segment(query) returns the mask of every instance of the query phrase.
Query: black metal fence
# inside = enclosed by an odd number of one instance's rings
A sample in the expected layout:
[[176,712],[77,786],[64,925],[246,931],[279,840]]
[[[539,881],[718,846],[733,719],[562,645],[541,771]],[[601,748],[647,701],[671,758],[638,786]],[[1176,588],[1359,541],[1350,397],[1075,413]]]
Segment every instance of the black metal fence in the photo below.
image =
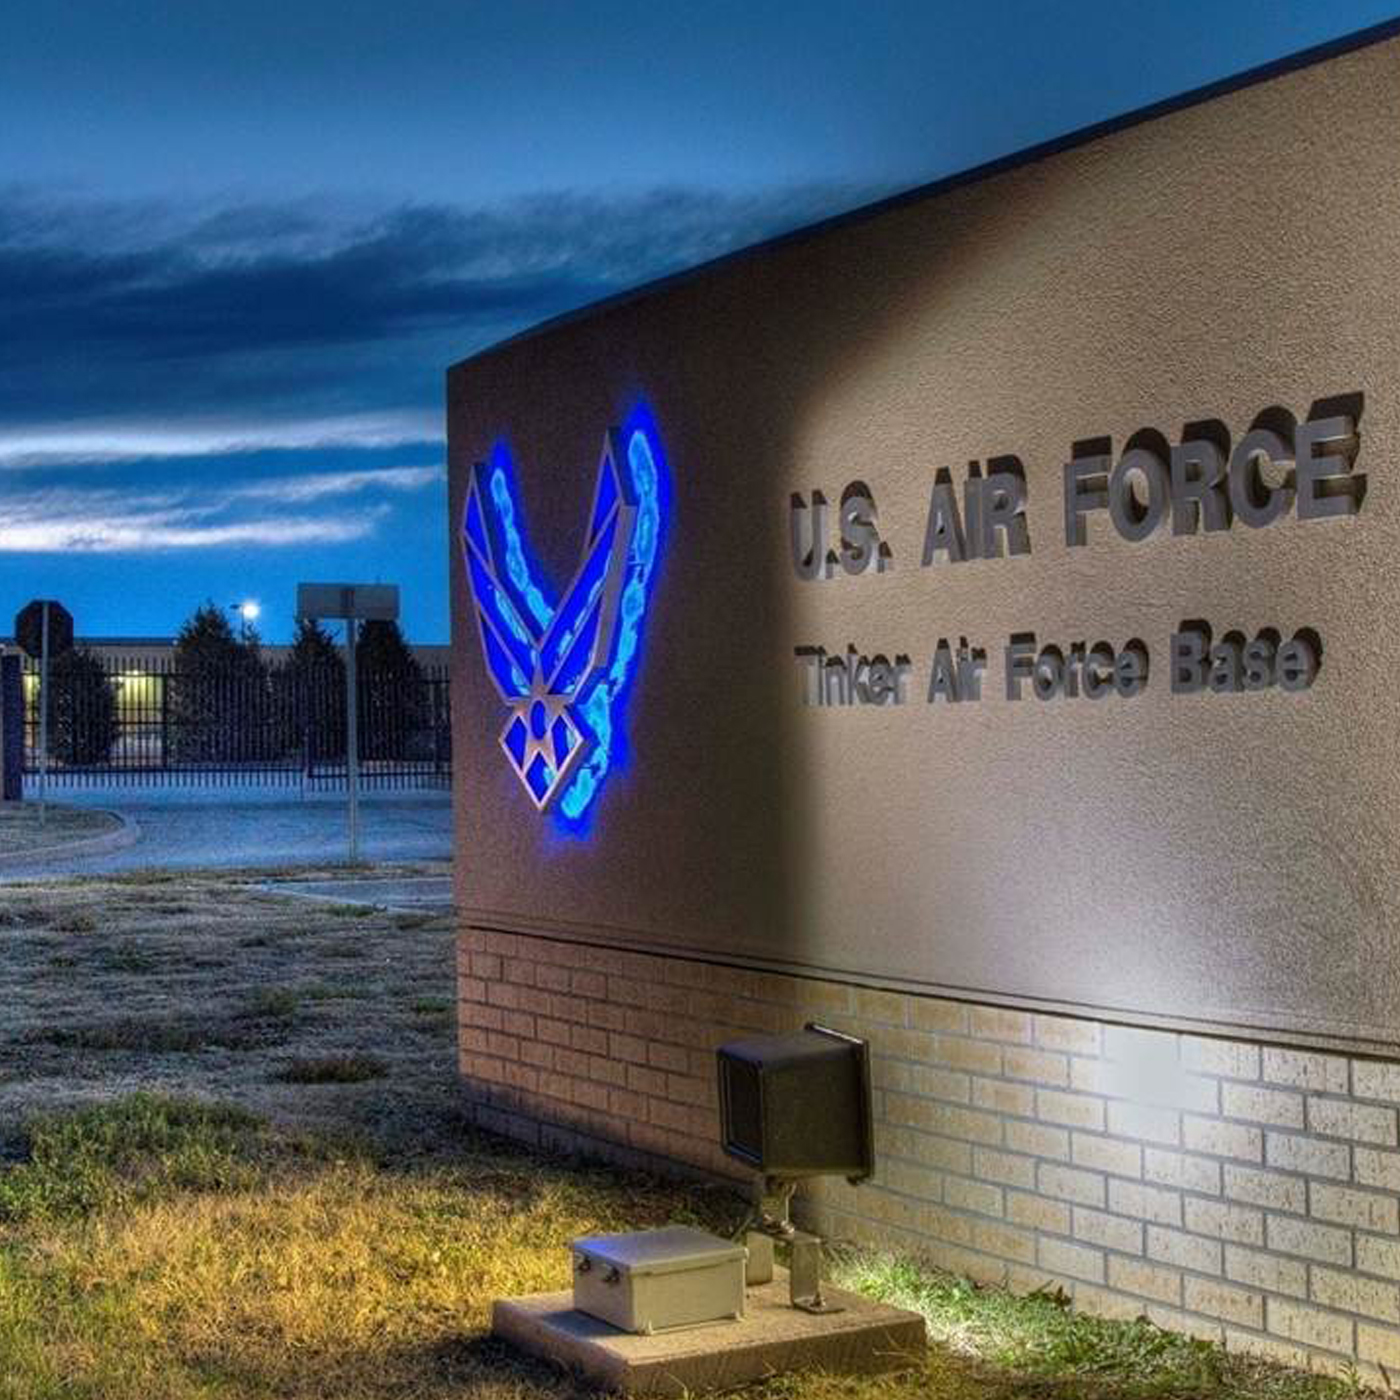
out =
[[[346,784],[346,685],[343,668],[312,669],[292,663],[248,663],[217,671],[181,671],[172,660],[113,666],[79,650],[51,662],[48,728],[48,775],[55,787],[276,785],[326,791]],[[449,687],[446,667],[420,666],[411,671],[361,672],[357,692],[361,783],[368,788],[447,787],[451,778]],[[39,666],[25,661],[25,775],[38,774],[40,741]]]

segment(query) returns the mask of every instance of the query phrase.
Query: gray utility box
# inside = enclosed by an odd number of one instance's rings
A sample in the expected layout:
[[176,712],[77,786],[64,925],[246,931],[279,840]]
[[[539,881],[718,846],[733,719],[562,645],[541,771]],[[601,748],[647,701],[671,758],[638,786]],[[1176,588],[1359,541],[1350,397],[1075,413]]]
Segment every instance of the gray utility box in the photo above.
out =
[[694,1227],[675,1226],[654,1230],[579,1238],[572,1242],[575,1309],[628,1332],[644,1334],[743,1317],[747,1249]]

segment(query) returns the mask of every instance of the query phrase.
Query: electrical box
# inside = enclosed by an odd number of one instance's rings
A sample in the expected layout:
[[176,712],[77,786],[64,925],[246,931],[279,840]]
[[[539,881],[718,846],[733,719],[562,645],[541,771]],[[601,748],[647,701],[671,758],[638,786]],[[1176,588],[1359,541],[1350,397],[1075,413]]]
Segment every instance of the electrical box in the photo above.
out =
[[575,1309],[628,1332],[646,1334],[743,1317],[747,1250],[741,1245],[690,1227],[674,1226],[654,1230],[579,1238],[572,1242]]
[[796,1033],[751,1038],[722,1045],[717,1052],[723,1150],[771,1178],[789,1181],[820,1175],[842,1175],[854,1182],[868,1177],[875,1168],[868,1045],[860,1039],[812,1024]]

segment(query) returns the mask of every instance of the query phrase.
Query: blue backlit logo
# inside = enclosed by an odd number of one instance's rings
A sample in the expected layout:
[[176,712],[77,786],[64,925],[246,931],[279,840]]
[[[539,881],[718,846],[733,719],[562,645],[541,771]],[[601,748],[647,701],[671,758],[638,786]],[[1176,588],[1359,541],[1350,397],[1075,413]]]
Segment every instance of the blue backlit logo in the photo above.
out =
[[648,412],[638,409],[623,428],[606,433],[580,564],[562,595],[554,602],[526,547],[510,454],[498,443],[488,462],[474,466],[466,501],[463,542],[465,563],[488,673],[509,710],[499,743],[538,811],[551,811],[566,830],[581,834],[608,773],[624,756],[624,707],[639,660],[642,632],[664,527],[669,488],[663,451]]

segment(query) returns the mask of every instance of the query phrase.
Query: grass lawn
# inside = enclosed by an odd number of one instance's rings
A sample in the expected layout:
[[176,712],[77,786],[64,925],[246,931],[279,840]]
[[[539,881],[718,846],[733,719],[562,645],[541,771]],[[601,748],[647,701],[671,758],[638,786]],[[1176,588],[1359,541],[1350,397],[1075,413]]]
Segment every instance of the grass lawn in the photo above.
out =
[[120,828],[121,822],[109,813],[94,810],[48,805],[45,823],[40,824],[37,803],[0,803],[0,856],[21,854],[50,846],[58,846],[102,835]]
[[[493,1296],[568,1286],[567,1239],[579,1233],[683,1220],[726,1231],[743,1215],[736,1196],[538,1156],[474,1132],[464,1123],[454,1079],[450,921],[274,897],[225,877],[180,875],[25,886],[0,891],[0,1400],[448,1400],[563,1400],[573,1383],[492,1344],[484,1333]],[[812,1376],[779,1378],[751,1393],[763,1400],[861,1400],[1178,1397],[1317,1400],[1353,1393],[1349,1384],[1263,1365],[1142,1325],[1077,1318],[1051,1297],[1017,1299],[896,1260],[849,1256],[835,1262],[838,1281],[924,1310],[938,1345],[922,1371],[868,1381]]]

